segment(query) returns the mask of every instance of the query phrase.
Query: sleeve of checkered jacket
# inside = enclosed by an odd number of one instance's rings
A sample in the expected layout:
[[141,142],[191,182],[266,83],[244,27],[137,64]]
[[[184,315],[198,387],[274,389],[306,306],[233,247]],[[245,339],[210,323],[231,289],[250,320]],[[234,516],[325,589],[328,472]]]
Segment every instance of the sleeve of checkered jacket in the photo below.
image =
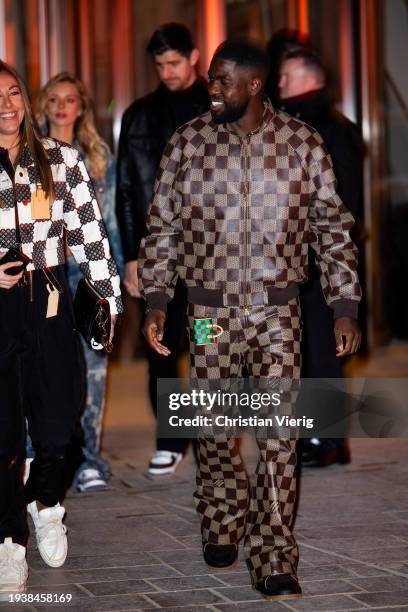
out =
[[88,278],[95,288],[109,301],[111,313],[116,314],[123,312],[120,288],[120,280],[115,263],[111,255],[105,227],[96,199],[92,182],[89,176],[84,163],[78,153],[73,149],[65,148],[64,157],[66,165],[66,191],[64,201],[64,220],[67,244],[84,275]]
[[142,240],[139,252],[138,263],[139,287],[150,308],[157,308],[166,312],[168,303],[174,295],[174,288],[177,278],[177,262],[179,239],[181,228],[180,212],[181,206],[181,197],[175,186],[177,172],[180,167],[182,156],[182,137],[175,131],[163,154],[155,183],[152,201],[148,211],[146,222],[147,234]]
[[316,261],[320,271],[321,283],[327,303],[334,311],[334,319],[346,315],[357,319],[358,305],[361,299],[361,289],[358,278],[357,269],[358,254],[357,249],[350,237],[350,231],[354,224],[354,220],[351,214],[346,208],[336,192],[336,181],[330,156],[324,146],[320,136],[315,133],[312,139],[311,154],[308,161],[308,165],[310,197],[309,216],[310,230],[310,243],[316,254]]

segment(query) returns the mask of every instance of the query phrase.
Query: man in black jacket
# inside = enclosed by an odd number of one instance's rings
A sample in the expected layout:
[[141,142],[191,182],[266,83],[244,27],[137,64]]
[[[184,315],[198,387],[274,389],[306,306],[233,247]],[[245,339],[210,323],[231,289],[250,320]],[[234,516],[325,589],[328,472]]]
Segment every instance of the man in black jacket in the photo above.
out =
[[[280,99],[277,104],[282,110],[300,119],[315,128],[321,135],[331,156],[338,184],[338,192],[342,200],[357,221],[354,231],[354,239],[358,243],[362,213],[363,149],[362,141],[357,127],[332,107],[326,85],[326,72],[317,53],[312,49],[300,45],[296,48],[291,40],[292,49],[283,55],[280,66],[278,86]],[[309,248],[309,280],[302,288],[300,295],[303,324],[302,357],[302,378],[343,378],[343,359],[335,356],[335,339],[332,329],[332,315],[324,299],[313,252]],[[303,440],[301,456],[302,465],[313,467],[324,467],[333,463],[350,463],[350,452],[345,439],[313,439]],[[329,406],[322,405],[321,410],[330,410]]]
[[[178,127],[209,109],[209,99],[205,82],[197,77],[196,67],[200,55],[194,44],[189,30],[181,24],[170,23],[162,26],[154,33],[147,47],[155,65],[160,82],[157,89],[143,98],[135,101],[124,113],[122,121],[118,158],[117,212],[125,259],[125,287],[131,296],[140,297],[137,278],[137,260],[140,243],[146,231],[146,212],[152,196],[155,177],[163,151],[173,133]],[[177,361],[183,349],[187,299],[183,286],[179,283],[167,316],[165,340],[171,351],[171,356],[165,360],[148,349],[149,375],[149,394],[153,409],[157,410],[157,378],[176,378],[178,374]],[[174,472],[188,444],[188,439],[157,439],[157,450],[149,463],[149,472],[154,475]]]

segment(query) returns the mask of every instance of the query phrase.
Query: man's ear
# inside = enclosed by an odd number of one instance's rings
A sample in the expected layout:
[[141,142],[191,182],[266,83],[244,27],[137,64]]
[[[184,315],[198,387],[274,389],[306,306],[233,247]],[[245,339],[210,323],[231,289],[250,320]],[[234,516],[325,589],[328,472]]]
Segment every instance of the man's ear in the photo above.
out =
[[191,52],[189,59],[190,64],[194,67],[198,63],[199,59],[199,53],[198,49],[194,48]]
[[251,96],[255,96],[259,94],[259,93],[262,89],[262,79],[258,77],[255,77],[251,79],[250,88],[250,94]]

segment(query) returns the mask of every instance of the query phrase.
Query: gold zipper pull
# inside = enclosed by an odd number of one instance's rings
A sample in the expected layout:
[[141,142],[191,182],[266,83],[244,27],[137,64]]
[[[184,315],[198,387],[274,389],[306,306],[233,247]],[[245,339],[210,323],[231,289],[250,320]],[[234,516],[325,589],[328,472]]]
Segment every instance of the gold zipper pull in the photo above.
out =
[[249,308],[245,306],[243,309],[243,313],[246,317],[247,316],[250,314]]

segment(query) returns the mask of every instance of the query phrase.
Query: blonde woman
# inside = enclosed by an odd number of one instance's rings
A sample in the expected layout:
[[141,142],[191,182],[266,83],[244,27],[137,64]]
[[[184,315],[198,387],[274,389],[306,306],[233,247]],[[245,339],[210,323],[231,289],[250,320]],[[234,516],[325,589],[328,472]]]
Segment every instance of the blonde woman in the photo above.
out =
[[[43,88],[39,97],[37,118],[44,133],[63,142],[73,145],[81,154],[93,182],[98,202],[107,230],[113,256],[119,268],[123,267],[119,233],[115,213],[115,163],[108,146],[96,131],[91,101],[81,81],[68,73],[62,72],[53,77]],[[81,419],[84,438],[82,451],[83,459],[75,474],[75,483],[78,491],[94,491],[106,488],[110,472],[109,464],[100,456],[100,440],[105,397],[107,358],[106,354],[90,349],[83,341],[83,346],[87,369],[87,384],[86,403]],[[82,274],[73,257],[67,258],[69,284],[73,293]]]
[[[80,346],[73,317],[72,301],[65,273],[65,240],[89,282],[108,299],[113,317],[111,336],[117,313],[122,311],[119,276],[111,255],[105,229],[85,165],[73,147],[49,138],[42,138],[32,114],[24,82],[12,67],[0,60],[0,386],[1,392],[0,415],[0,591],[21,591],[25,589],[28,572],[25,552],[28,536],[26,505],[34,523],[38,550],[45,563],[53,568],[64,565],[68,550],[66,528],[62,521],[65,511],[60,502],[63,496],[66,452],[78,418],[83,392],[83,373]],[[25,422],[26,418],[35,453],[28,480],[24,487],[22,476],[25,453]],[[18,254],[16,263],[4,263],[12,250]],[[29,259],[25,271],[18,262]]]

